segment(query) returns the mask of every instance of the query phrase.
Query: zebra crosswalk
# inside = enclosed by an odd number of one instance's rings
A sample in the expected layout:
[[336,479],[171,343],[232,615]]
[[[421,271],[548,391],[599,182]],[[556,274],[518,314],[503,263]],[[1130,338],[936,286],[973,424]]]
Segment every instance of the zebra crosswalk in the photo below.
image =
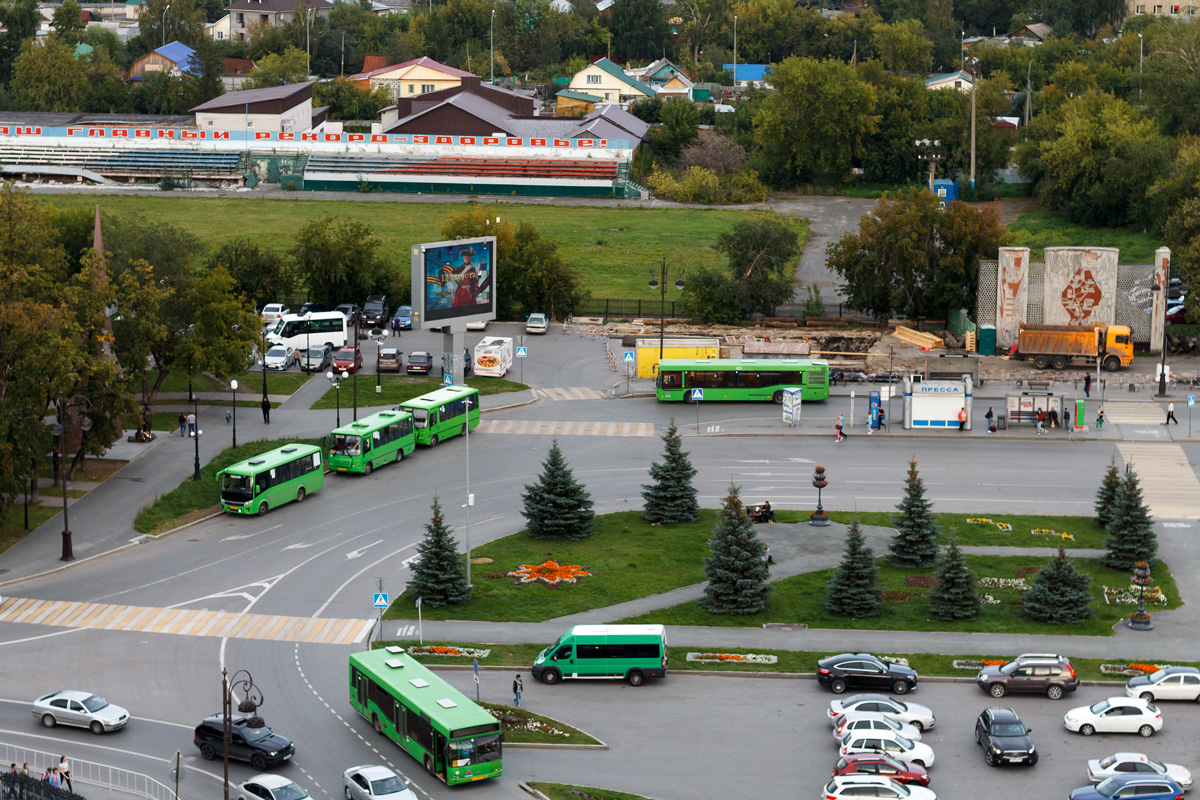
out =
[[601,391],[587,387],[569,387],[567,388],[548,388],[535,390],[539,397],[553,401],[564,401],[585,400],[606,399],[607,395]]
[[629,437],[653,437],[655,433],[655,423],[581,422],[552,422],[521,420],[483,420],[477,429],[479,433],[567,436],[575,435]]
[[1127,465],[1132,465],[1138,475],[1144,499],[1152,515],[1157,518],[1194,518],[1200,515],[1200,482],[1180,445],[1171,443],[1143,442],[1119,442],[1117,447]]
[[1161,424],[1165,419],[1166,414],[1165,407],[1153,402],[1139,402],[1120,401],[1104,403],[1104,409],[1106,422],[1122,424]]
[[324,618],[226,612],[200,609],[165,608],[97,603],[58,601],[12,597],[0,600],[0,621],[57,627],[128,631],[202,637],[215,637],[345,645],[362,641],[371,630],[376,620]]

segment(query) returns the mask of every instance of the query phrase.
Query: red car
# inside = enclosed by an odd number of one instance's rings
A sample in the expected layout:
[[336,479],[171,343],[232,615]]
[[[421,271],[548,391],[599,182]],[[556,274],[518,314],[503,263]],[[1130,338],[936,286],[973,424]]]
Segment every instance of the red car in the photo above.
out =
[[833,776],[860,774],[890,777],[900,783],[928,786],[930,779],[926,769],[919,765],[901,761],[885,754],[847,754],[836,761]]
[[335,372],[346,371],[350,373],[356,373],[362,366],[362,359],[361,350],[356,353],[356,349],[352,347],[347,347],[339,350],[333,358],[333,368]]

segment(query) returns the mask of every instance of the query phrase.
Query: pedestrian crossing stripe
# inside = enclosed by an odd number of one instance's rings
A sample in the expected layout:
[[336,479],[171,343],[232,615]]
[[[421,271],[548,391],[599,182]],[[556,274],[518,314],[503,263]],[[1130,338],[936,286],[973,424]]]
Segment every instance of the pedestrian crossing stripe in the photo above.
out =
[[1200,515],[1200,482],[1180,445],[1171,443],[1133,442],[1120,442],[1117,446],[1126,464],[1131,466],[1137,473],[1144,500],[1152,515],[1159,519],[1182,518],[1195,518]]
[[521,420],[483,420],[476,430],[477,433],[567,436],[575,435],[629,437],[653,437],[655,433],[655,423],[577,422],[552,422]]
[[562,401],[607,399],[607,395],[602,391],[586,387],[571,387],[567,388],[558,388],[536,389],[537,396],[554,401]]
[[1165,407],[1151,402],[1110,402],[1104,404],[1105,422],[1124,424],[1139,424],[1162,423],[1166,417]]
[[375,624],[374,620],[347,619],[239,613],[198,609],[166,608],[8,597],[0,601],[0,622],[8,622],[70,628],[129,631],[203,637],[219,637],[326,644],[350,644],[361,642]]

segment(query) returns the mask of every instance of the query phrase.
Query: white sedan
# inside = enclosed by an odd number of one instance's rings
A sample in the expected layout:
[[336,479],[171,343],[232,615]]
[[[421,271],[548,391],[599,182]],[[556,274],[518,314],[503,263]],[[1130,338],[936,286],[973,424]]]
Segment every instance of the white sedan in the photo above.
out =
[[294,352],[293,348],[280,345],[272,345],[267,352],[264,361],[264,365],[266,369],[279,370],[286,370],[294,360]]
[[417,800],[416,796],[401,777],[385,766],[373,765],[362,765],[347,769],[343,774],[344,795],[347,800]]
[[1139,698],[1111,697],[1089,706],[1082,706],[1068,711],[1063,718],[1066,729],[1089,736],[1096,732],[1137,733],[1144,737],[1149,737],[1162,728],[1162,720],[1161,713],[1157,707],[1145,700]]
[[1126,685],[1126,694],[1131,697],[1139,697],[1147,701],[1162,700],[1173,700],[1196,701],[1200,700],[1200,670],[1192,667],[1168,667],[1147,675],[1142,675],[1131,678]]
[[936,794],[931,790],[921,786],[909,784],[901,784],[885,776],[859,775],[845,775],[835,777],[823,787],[820,800],[842,800],[842,798],[895,798],[899,800],[936,800]]
[[901,701],[887,695],[877,694],[862,694],[832,700],[826,714],[828,721],[836,728],[840,723],[841,715],[852,712],[877,712],[899,722],[910,724],[920,730],[928,730],[933,728],[935,724],[934,714],[927,706],[907,701]]
[[1139,774],[1164,776],[1171,779],[1186,791],[1192,786],[1192,779],[1190,771],[1181,765],[1158,762],[1141,753],[1120,752],[1101,759],[1088,760],[1088,777],[1090,782],[1098,783],[1110,777]]
[[890,731],[898,733],[906,738],[919,742],[922,738],[921,730],[910,724],[899,722],[881,713],[875,712],[850,712],[842,715],[840,724],[835,726],[833,737],[838,740],[842,739],[846,733],[853,731]]
[[260,774],[254,776],[237,787],[237,800],[310,800],[310,795],[295,783],[284,777],[272,774]]
[[928,768],[934,764],[934,752],[930,746],[922,742],[916,742],[891,731],[863,731],[847,733],[841,740],[838,754],[842,756],[857,753],[872,753],[883,752],[901,760],[915,763]]

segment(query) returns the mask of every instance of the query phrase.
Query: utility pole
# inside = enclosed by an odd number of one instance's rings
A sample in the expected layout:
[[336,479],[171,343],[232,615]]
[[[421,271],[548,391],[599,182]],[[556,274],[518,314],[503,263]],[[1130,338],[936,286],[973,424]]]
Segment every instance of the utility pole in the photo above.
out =
[[1032,111],[1031,73],[1032,60],[1029,60],[1027,68],[1027,79],[1026,92],[1025,117],[1024,122],[1027,127],[1030,124]]
[[972,74],[971,87],[971,134],[970,175],[970,185],[973,192],[976,184],[976,80]]

